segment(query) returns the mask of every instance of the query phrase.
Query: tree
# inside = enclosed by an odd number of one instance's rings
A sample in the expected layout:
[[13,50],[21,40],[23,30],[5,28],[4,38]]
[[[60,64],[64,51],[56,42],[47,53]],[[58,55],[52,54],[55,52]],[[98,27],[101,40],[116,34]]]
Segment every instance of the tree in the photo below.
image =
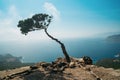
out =
[[47,31],[47,29],[53,17],[48,15],[49,14],[45,14],[41,13],[42,14],[36,14],[31,17],[33,18],[28,18],[24,20],[20,20],[17,26],[20,28],[21,33],[27,35],[28,33],[29,32],[37,30],[45,29],[44,30],[48,37],[49,37],[53,40],[60,44],[61,46],[61,48],[65,57],[67,62],[69,63],[71,61],[69,56],[63,43],[49,34]]

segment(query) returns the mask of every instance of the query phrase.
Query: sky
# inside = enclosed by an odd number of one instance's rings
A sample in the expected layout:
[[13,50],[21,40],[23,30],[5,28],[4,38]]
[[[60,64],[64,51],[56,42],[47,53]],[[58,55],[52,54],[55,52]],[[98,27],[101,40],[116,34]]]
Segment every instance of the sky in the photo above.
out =
[[120,33],[120,4],[119,6],[120,0],[0,0],[0,35],[2,38],[0,39],[1,43],[3,41],[22,41],[20,42],[26,41],[45,40],[49,40],[47,36],[44,32],[43,30],[39,31],[30,32],[27,36],[22,35],[18,27],[17,28],[18,21],[24,19],[29,18],[33,15],[39,13],[46,13],[50,15],[53,15],[53,19],[51,23],[48,28],[48,32],[52,35],[60,39],[69,39],[82,38],[86,38],[104,36],[104,34],[113,33]]

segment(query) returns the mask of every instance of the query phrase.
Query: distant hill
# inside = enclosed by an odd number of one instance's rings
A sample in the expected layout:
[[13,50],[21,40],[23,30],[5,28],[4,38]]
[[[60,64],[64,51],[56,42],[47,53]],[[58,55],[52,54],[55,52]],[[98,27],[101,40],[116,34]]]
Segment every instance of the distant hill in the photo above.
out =
[[8,62],[21,63],[21,61],[22,57],[16,57],[10,54],[3,54],[5,55],[0,55],[0,62],[8,63]]
[[22,57],[16,57],[10,54],[3,54],[5,55],[0,55],[0,71],[3,70],[16,68],[25,66],[29,65],[33,65],[33,63],[22,63],[21,61]]
[[107,40],[110,41],[116,42],[120,42],[120,34],[115,34],[117,35],[111,35],[107,37]]

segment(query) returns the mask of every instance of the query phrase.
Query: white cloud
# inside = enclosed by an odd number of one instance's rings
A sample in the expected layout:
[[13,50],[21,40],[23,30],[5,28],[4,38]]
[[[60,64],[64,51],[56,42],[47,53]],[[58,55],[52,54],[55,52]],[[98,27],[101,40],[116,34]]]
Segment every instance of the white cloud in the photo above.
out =
[[[26,36],[22,34],[21,33],[19,29],[20,28],[17,28],[18,21],[24,18],[20,16],[17,11],[16,7],[13,5],[11,6],[10,6],[7,12],[5,12],[1,11],[0,13],[1,15],[0,16],[4,16],[1,18],[0,19],[0,35],[2,38],[1,37],[0,41],[21,41],[22,42],[27,41],[28,43],[28,41],[43,40],[47,39],[47,38],[44,33],[41,33],[37,31],[35,32],[30,33]],[[30,14],[29,14],[30,16],[32,15]]]
[[14,5],[10,6],[9,11],[9,13],[7,13],[13,17],[19,16],[18,15],[18,14],[15,6]]
[[[24,41],[28,42],[31,41],[29,42],[34,41],[40,41],[49,40],[50,38],[45,34],[43,30],[41,31],[30,32],[27,36],[25,36],[22,34],[21,33],[19,29],[18,27],[17,29],[18,20],[24,19],[19,15],[19,13],[17,11],[16,7],[13,5],[11,7],[10,5],[8,12],[6,13],[7,12],[2,12],[1,10],[0,14],[5,16],[1,17],[3,18],[0,18],[0,36],[2,36],[2,39],[1,37],[0,41],[9,41],[11,40],[24,42]],[[78,32],[80,31],[77,31],[73,36],[73,32],[69,31],[67,32],[66,30],[56,31],[58,30],[54,31],[56,29],[51,29],[50,34],[51,34],[57,38],[59,39],[70,38],[76,38],[80,36]],[[55,6],[50,3],[45,3],[44,5],[48,11],[50,11],[53,16],[56,18],[54,19],[58,19],[60,15],[59,12],[55,7]],[[28,14],[28,16],[30,16],[33,14]]]
[[46,2],[45,2],[43,6],[45,10],[53,16],[55,20],[59,21],[60,19],[60,13],[57,9],[52,3]]
[[7,12],[2,12],[1,10],[1,15],[4,16],[0,19],[0,23],[1,27],[0,28],[5,28],[5,29],[9,27],[9,28],[13,27],[12,28],[16,25],[17,20],[20,18],[19,14],[18,14],[15,6],[13,4],[11,7],[10,5],[8,12],[6,13]]

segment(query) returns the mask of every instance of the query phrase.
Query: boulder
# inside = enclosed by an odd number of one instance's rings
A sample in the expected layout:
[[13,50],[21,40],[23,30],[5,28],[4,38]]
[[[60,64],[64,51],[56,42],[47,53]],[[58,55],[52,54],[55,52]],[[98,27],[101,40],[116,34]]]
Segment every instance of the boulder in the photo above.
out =
[[81,63],[85,63],[84,59],[82,58],[81,57],[78,61]]
[[70,68],[74,68],[76,66],[75,62],[70,62],[69,66]]
[[93,62],[91,58],[87,56],[84,56],[83,59],[85,64],[92,65]]

